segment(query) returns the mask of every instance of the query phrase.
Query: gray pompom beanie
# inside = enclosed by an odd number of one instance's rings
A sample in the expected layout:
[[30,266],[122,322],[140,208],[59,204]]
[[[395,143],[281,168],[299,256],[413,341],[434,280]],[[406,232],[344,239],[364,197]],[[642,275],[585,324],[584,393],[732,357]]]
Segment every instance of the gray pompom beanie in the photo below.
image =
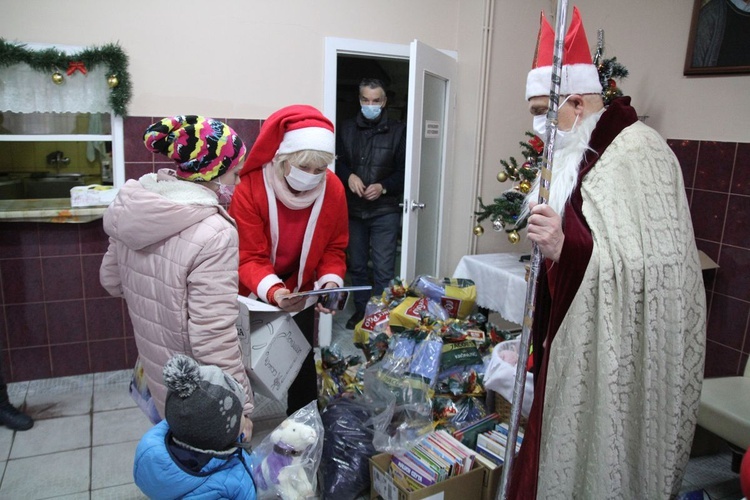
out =
[[168,391],[165,407],[165,417],[176,443],[192,450],[220,456],[232,453],[237,446],[245,395],[241,385],[232,377],[224,373],[219,367],[211,365],[199,365],[195,360],[179,353],[168,360],[163,369],[163,377]]

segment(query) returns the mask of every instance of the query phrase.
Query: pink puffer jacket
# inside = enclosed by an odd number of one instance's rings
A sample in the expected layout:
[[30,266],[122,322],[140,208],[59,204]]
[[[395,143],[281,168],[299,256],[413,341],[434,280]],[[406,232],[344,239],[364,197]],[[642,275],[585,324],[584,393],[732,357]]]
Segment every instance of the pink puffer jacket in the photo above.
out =
[[194,183],[172,179],[168,170],[126,182],[104,215],[104,229],[109,236],[109,248],[100,267],[100,283],[111,295],[124,297],[127,303],[139,354],[142,361],[149,388],[159,413],[163,418],[166,393],[162,376],[162,367],[173,354],[182,353],[204,364],[217,365],[238,380],[246,390],[245,416],[250,416],[254,405],[249,382],[242,363],[236,325],[238,310],[238,235],[234,222],[218,203],[216,195],[209,189]]

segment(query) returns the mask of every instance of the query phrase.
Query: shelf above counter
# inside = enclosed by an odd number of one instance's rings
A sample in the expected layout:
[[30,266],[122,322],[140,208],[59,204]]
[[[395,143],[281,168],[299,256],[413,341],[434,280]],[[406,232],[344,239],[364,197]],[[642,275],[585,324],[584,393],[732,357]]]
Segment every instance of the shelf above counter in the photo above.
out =
[[48,199],[34,199],[0,200],[0,222],[36,222],[59,223],[86,223],[102,218],[107,206],[81,207],[72,207],[70,198],[50,198]]

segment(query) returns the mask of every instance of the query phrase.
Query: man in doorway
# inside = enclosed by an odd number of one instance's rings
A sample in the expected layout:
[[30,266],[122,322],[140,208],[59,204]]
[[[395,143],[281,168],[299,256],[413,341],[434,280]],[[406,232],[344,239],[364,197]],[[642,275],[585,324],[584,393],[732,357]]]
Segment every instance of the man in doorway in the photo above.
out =
[[[364,316],[366,305],[371,295],[379,295],[395,275],[395,265],[398,236],[401,230],[401,206],[404,181],[406,125],[389,118],[385,108],[387,99],[384,85],[381,80],[366,78],[359,83],[359,94],[360,112],[337,127],[336,154],[336,173],[346,188],[349,218],[348,270],[354,286],[372,285],[372,292],[354,292],[355,311],[345,326],[352,330]],[[372,280],[367,266],[372,261]]]
[[[619,97],[604,107],[601,82],[591,56],[578,9],[574,8],[570,27],[565,38],[552,177],[547,204],[537,204],[539,184],[529,194],[528,234],[545,258],[539,272],[532,330],[534,397],[522,446],[511,472],[509,498],[664,499],[676,497],[687,464],[696,421],[702,381],[705,343],[705,292],[680,165],[664,139],[638,119],[629,97]],[[537,135],[545,136],[552,69],[554,32],[543,16],[535,60],[527,77],[526,96]]]

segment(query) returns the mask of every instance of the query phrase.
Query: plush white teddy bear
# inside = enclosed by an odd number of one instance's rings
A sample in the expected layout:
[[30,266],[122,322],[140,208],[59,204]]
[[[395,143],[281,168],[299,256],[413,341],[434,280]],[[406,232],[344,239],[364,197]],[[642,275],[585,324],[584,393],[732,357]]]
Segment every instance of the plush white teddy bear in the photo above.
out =
[[[300,500],[315,496],[314,488],[306,471],[302,456],[306,450],[317,442],[318,437],[317,433],[313,427],[287,418],[270,434],[270,439],[273,449],[262,460],[261,464],[255,471],[255,484],[261,499],[269,493],[280,495],[283,500]],[[314,476],[315,470],[309,472]]]

